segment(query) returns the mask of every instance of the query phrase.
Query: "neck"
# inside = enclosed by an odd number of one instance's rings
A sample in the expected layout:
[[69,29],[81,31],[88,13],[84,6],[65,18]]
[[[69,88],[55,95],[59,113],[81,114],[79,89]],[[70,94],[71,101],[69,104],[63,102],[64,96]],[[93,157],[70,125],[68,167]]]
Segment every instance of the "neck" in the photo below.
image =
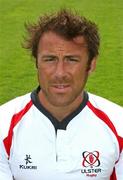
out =
[[52,105],[48,100],[47,102],[47,99],[44,95],[42,91],[40,91],[38,95],[39,97],[39,99],[41,103],[45,108],[46,109],[60,122],[66,117],[77,109],[82,102],[83,100],[83,93],[79,96],[77,97],[75,101],[66,106],[56,106]]

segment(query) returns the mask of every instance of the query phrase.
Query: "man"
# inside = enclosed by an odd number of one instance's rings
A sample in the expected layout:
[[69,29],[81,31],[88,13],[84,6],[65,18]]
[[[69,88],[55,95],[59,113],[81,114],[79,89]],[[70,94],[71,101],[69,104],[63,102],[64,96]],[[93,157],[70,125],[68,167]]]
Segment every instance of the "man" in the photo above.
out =
[[85,85],[89,75],[95,70],[99,47],[99,37],[96,25],[85,18],[66,10],[61,10],[57,14],[42,16],[37,24],[26,26],[30,36],[27,38],[25,47],[31,50],[32,54],[36,61],[37,72],[38,72],[39,87],[33,92],[17,98],[1,106],[0,111],[0,180],[10,180],[14,179],[19,180],[102,180],[123,180],[123,174],[123,109],[119,106],[105,99],[89,93],[84,90]]

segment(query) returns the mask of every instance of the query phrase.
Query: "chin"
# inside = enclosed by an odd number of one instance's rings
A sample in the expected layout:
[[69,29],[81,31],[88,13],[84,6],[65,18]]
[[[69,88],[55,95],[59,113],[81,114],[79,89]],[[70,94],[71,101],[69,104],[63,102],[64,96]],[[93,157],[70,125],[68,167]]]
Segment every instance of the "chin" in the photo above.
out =
[[[56,107],[63,107],[67,106],[73,102],[69,100],[66,100],[62,99],[64,98],[57,100],[59,99],[58,98],[54,98],[53,100],[50,101],[50,105],[51,104]],[[54,99],[56,99],[57,99],[55,102]]]

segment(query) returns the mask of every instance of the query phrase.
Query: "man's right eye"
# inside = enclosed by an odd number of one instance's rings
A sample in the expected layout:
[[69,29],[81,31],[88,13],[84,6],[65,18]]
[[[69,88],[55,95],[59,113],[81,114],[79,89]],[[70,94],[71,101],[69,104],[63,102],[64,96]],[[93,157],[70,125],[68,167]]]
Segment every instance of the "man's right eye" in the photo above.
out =
[[43,59],[43,63],[44,62],[48,63],[49,61],[49,63],[54,62],[54,59]]
[[41,59],[45,62],[52,62],[56,61],[56,58],[54,57],[48,57]]

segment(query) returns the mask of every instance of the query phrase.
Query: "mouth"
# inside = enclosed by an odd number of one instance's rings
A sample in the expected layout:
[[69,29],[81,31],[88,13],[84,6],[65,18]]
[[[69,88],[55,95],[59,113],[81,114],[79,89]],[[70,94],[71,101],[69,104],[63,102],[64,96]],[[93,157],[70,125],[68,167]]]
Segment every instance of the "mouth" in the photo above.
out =
[[58,85],[54,85],[52,86],[56,88],[63,89],[69,87],[69,85],[59,84]]
[[54,84],[56,85],[52,85],[53,92],[54,91],[58,93],[64,93],[68,91],[70,87],[70,85],[62,84]]

